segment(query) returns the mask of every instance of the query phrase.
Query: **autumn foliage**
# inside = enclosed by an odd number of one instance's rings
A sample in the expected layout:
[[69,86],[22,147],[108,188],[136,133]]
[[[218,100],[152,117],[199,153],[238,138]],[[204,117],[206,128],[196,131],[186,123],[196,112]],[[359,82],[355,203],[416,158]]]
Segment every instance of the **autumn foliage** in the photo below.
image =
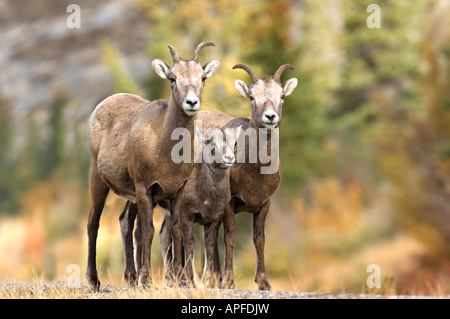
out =
[[[202,53],[201,62],[214,58],[221,60],[220,70],[206,83],[201,107],[219,110],[234,116],[250,116],[250,105],[233,88],[234,79],[250,80],[245,72],[231,69],[237,63],[249,64],[259,74],[273,74],[280,64],[289,63],[296,67],[283,77],[298,77],[299,86],[284,104],[280,130],[281,184],[276,193],[267,221],[266,256],[267,271],[275,290],[388,293],[422,293],[441,295],[450,293],[450,27],[450,4],[448,0],[380,1],[381,28],[369,29],[366,23],[368,1],[263,1],[223,0],[208,2],[199,0],[161,1],[140,0],[135,6],[148,30],[146,58],[171,61],[166,44],[172,44],[183,58],[201,41],[214,41],[217,47]],[[65,278],[68,264],[85,266],[87,249],[85,227],[89,204],[88,187],[89,154],[86,130],[88,115],[76,116],[87,102],[74,100],[70,91],[61,87],[48,93],[53,103],[31,110],[20,122],[15,119],[14,101],[0,98],[0,278],[5,279],[13,277],[30,278],[36,276],[51,280]],[[92,49],[98,53],[100,64],[109,71],[110,94],[127,91],[152,99],[168,97],[170,87],[150,70],[143,81],[138,81],[127,67],[125,52],[106,34],[96,34]],[[110,194],[101,222],[98,250],[98,262],[102,279],[122,284],[123,254],[118,218],[124,201]],[[237,219],[237,237],[235,267],[237,288],[255,288],[253,281],[255,260],[251,232],[251,216],[243,212]],[[380,264],[383,285],[377,291],[366,287],[368,264]],[[162,256],[158,250],[152,255],[156,277],[161,281]],[[196,269],[202,270],[201,231],[197,232]],[[156,225],[158,232],[162,215],[158,211]]]

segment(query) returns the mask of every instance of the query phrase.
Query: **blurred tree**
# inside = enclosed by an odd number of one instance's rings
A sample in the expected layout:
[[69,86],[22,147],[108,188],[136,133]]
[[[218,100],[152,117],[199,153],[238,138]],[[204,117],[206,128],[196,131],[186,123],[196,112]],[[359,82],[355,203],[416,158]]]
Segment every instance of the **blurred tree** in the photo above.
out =
[[[372,189],[369,185],[381,178],[374,169],[373,137],[377,134],[382,134],[381,138],[392,139],[386,133],[383,114],[387,113],[405,117],[415,112],[421,98],[414,81],[418,74],[419,42],[417,35],[422,25],[420,19],[424,1],[383,1],[377,4],[381,6],[382,24],[381,29],[369,29],[366,24],[368,13],[364,10],[368,3],[362,2],[342,2],[343,17],[342,50],[345,57],[342,63],[340,85],[335,91],[335,98],[328,112],[333,121],[334,133],[340,150],[337,157],[338,171],[343,180],[359,178],[368,191]],[[381,105],[377,102],[380,98],[387,102]]]
[[58,95],[50,106],[50,115],[46,126],[49,130],[49,134],[42,147],[41,154],[40,172],[41,172],[40,178],[44,179],[49,178],[52,173],[60,166],[64,163],[65,155],[65,136],[66,124],[64,120],[64,110],[67,102],[64,97],[59,96]]
[[79,186],[83,189],[88,189],[89,172],[90,172],[91,155],[86,144],[86,136],[85,125],[80,123],[73,125],[74,135],[74,144],[70,154],[72,167],[71,171],[73,176],[77,179]]
[[422,95],[421,106],[421,112],[414,114],[408,120],[407,125],[403,125],[403,130],[398,125],[405,120],[393,114],[386,118],[387,126],[391,132],[395,133],[391,139],[382,143],[385,157],[383,163],[387,173],[386,177],[396,186],[395,202],[398,210],[398,221],[425,243],[436,256],[448,258],[450,254],[450,208],[448,198],[450,190],[450,151],[450,110],[449,106],[450,96],[449,90],[450,84],[450,30],[445,22],[450,18],[449,2],[443,1],[437,1],[428,5],[424,11],[425,31],[419,47],[415,50],[421,54],[423,70],[418,78],[415,89]]
[[16,167],[15,162],[11,153],[13,152],[12,148],[13,136],[13,125],[12,109],[8,102],[0,96],[0,121],[0,214],[11,214],[17,212],[19,207],[19,199],[16,192],[17,190],[17,183],[15,183],[15,176],[14,172]]
[[114,93],[122,93],[141,94],[141,90],[139,86],[128,73],[125,68],[120,58],[119,52],[115,46],[110,40],[106,38],[99,39],[99,45],[102,55],[102,59],[104,63],[109,69],[111,73],[114,87]]

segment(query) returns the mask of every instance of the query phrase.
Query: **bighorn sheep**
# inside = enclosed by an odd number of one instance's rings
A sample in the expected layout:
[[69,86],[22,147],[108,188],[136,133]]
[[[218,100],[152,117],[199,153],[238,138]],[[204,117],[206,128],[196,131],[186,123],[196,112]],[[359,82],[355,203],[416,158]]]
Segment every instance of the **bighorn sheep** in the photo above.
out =
[[154,233],[153,218],[153,207],[160,201],[173,199],[192,171],[193,163],[185,163],[175,164],[171,159],[171,151],[176,142],[170,139],[174,128],[184,127],[193,133],[193,117],[199,110],[205,79],[213,75],[220,65],[219,61],[213,59],[202,67],[199,63],[199,53],[204,46],[214,46],[213,42],[204,42],[198,45],[191,60],[182,60],[171,45],[168,46],[174,62],[172,68],[159,59],[152,60],[152,67],[160,77],[169,80],[171,88],[170,100],[148,101],[135,95],[127,94],[116,94],[107,98],[96,107],[90,118],[89,143],[93,159],[91,167],[90,185],[91,197],[91,208],[89,212],[87,229],[88,239],[88,256],[86,276],[88,282],[98,289],[100,285],[96,267],[96,242],[100,218],[109,190],[130,201],[126,205],[121,217],[122,236],[124,236],[126,265],[125,277],[131,282],[136,280],[136,272],[132,258],[132,240],[130,243],[132,228],[127,221],[138,215],[141,222],[142,244],[142,266],[139,273],[139,281],[144,285],[151,280],[151,269],[150,264],[151,246]]
[[[230,176],[231,198],[230,205],[232,210],[235,214],[245,211],[253,214],[253,238],[257,259],[255,280],[260,290],[270,290],[271,286],[268,281],[265,271],[264,255],[265,235],[265,220],[270,207],[271,197],[279,185],[280,177],[279,159],[277,164],[278,168],[274,174],[262,174],[261,169],[264,165],[258,156],[256,163],[249,162],[248,139],[245,144],[247,149],[245,162],[237,161],[231,169]],[[279,127],[283,102],[285,97],[291,94],[297,85],[297,78],[292,78],[281,84],[280,79],[282,73],[287,69],[293,69],[292,65],[286,64],[280,66],[273,76],[258,77],[252,68],[243,64],[237,64],[232,69],[241,68],[251,76],[252,84],[248,85],[239,79],[234,82],[234,86],[242,96],[249,98],[251,105],[251,118],[237,118],[229,121],[225,128],[232,128],[241,127],[245,131],[249,128],[254,129],[259,133],[255,135],[259,138],[261,129],[267,129],[267,149],[273,149],[271,144],[274,140],[278,150],[278,131],[273,129]],[[224,219],[226,250],[225,265],[223,283],[224,287],[234,287],[233,263],[233,249],[235,241],[234,218]],[[277,134],[273,140],[271,134]]]
[[193,264],[195,240],[193,230],[194,223],[198,223],[204,226],[205,261],[203,277],[208,286],[212,286],[220,278],[214,278],[214,250],[216,246],[218,234],[217,230],[231,197],[229,181],[230,180],[229,169],[235,161],[234,151],[236,138],[239,136],[240,130],[228,129],[225,132],[215,127],[209,127],[203,135],[196,127],[197,137],[201,140],[203,147],[202,151],[198,154],[201,163],[196,163],[188,180],[182,188],[174,201],[172,216],[173,256],[173,271],[175,276],[180,277],[182,265],[182,249],[184,245],[185,257],[185,275],[188,282],[194,284]]

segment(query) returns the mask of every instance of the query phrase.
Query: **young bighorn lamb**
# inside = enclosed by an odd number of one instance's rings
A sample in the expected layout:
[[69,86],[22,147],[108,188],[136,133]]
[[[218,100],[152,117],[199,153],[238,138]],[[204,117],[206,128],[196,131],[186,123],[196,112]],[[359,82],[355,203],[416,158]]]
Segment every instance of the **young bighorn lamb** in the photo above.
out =
[[190,177],[181,189],[174,202],[172,217],[173,257],[173,271],[175,276],[180,277],[182,264],[182,249],[184,245],[185,257],[185,273],[188,283],[194,284],[193,264],[195,241],[193,229],[195,222],[204,226],[205,261],[203,277],[209,287],[220,278],[214,278],[214,251],[217,241],[217,229],[224,214],[225,209],[231,198],[229,179],[229,169],[235,161],[234,150],[236,138],[239,136],[240,130],[229,129],[225,132],[215,127],[211,127],[205,131],[204,136],[198,129],[196,132],[203,145],[202,150],[199,155],[201,163],[196,163]]
[[[270,290],[271,286],[268,281],[265,271],[264,255],[265,235],[265,221],[270,205],[270,199],[280,183],[280,175],[279,158],[277,163],[278,169],[274,174],[262,174],[260,169],[265,166],[258,155],[256,163],[250,163],[249,158],[249,143],[247,139],[246,144],[246,157],[244,163],[240,163],[239,158],[237,163],[233,165],[230,173],[231,177],[230,185],[232,198],[229,205],[235,214],[245,211],[253,214],[253,239],[256,251],[257,261],[255,281],[259,290]],[[234,82],[234,86],[241,95],[250,99],[251,105],[251,118],[239,118],[231,120],[224,128],[234,128],[240,126],[245,131],[250,128],[255,129],[257,133],[255,137],[260,138],[260,129],[267,129],[267,149],[278,149],[278,133],[275,129],[280,125],[282,106],[285,97],[291,94],[297,85],[297,78],[292,78],[281,84],[280,79],[281,74],[287,69],[294,69],[291,65],[287,64],[280,66],[273,76],[258,77],[252,68],[243,64],[236,64],[233,69],[240,68],[246,71],[252,79],[252,84],[248,85],[239,79]],[[224,287],[234,287],[233,263],[233,249],[235,241],[234,218],[224,218],[226,250],[226,258],[223,282]],[[276,138],[272,139],[272,134],[276,134]],[[270,145],[274,140],[277,145]]]
[[[163,210],[164,215],[159,235],[159,239],[162,251],[164,263],[164,272],[166,279],[170,281],[173,277],[172,260],[172,230],[171,223],[172,217],[169,210]],[[202,124],[203,132],[209,128],[217,128],[222,127],[232,119],[232,117],[216,111],[208,110],[202,110],[195,116],[195,120]],[[215,253],[216,258],[214,261],[214,272],[219,276],[221,276],[220,271],[220,262],[218,253]],[[140,247],[140,240],[139,236],[136,236],[136,246]],[[136,229],[135,234],[139,232],[139,220],[136,225]],[[181,252],[185,252],[183,248]],[[165,206],[168,206],[167,202]],[[131,223],[135,220],[129,222]]]
[[[169,45],[174,64],[170,67],[159,59],[152,60],[152,66],[157,74],[170,82],[171,92],[169,101],[159,100],[151,102],[132,94],[116,94],[107,98],[98,105],[90,117],[89,143],[93,159],[91,167],[90,186],[92,203],[88,218],[87,232],[88,236],[88,258],[86,276],[87,280],[98,289],[100,285],[96,267],[96,242],[100,218],[109,190],[130,201],[126,205],[121,217],[125,222],[120,224],[127,225],[126,221],[132,218],[124,216],[138,213],[141,223],[142,245],[142,265],[139,275],[140,282],[145,286],[151,273],[150,264],[151,246],[154,233],[153,218],[153,208],[159,201],[173,199],[192,171],[193,163],[174,163],[171,159],[171,150],[177,142],[171,139],[172,130],[183,126],[193,133],[193,117],[199,110],[205,79],[213,75],[221,64],[214,59],[202,67],[198,61],[200,50],[206,46],[214,46],[213,42],[204,42],[198,45],[191,60],[182,60],[173,47]],[[132,255],[131,228],[121,230],[124,237],[126,259]],[[125,277],[132,281],[137,277],[132,258],[126,261]]]

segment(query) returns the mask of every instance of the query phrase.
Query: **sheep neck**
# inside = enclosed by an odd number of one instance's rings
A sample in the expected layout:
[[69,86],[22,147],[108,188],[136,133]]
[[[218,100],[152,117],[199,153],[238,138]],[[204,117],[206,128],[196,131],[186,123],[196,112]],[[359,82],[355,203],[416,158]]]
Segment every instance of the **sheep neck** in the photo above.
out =
[[193,123],[193,117],[186,114],[178,108],[175,101],[171,95],[168,103],[167,110],[166,114],[163,121],[164,132],[164,136],[171,136],[174,129],[183,127],[188,129],[192,135]]
[[207,163],[204,161],[201,163],[196,163],[194,169],[194,174],[193,174],[196,178],[202,189],[200,197],[208,197],[208,194],[217,192],[218,191],[222,192],[223,190],[222,184],[228,185],[228,180],[227,176],[229,172],[229,169],[222,168],[218,167],[216,163]]
[[[267,148],[266,152],[270,152],[272,148],[272,135],[273,133],[271,129],[267,129],[266,131],[265,129],[266,134]],[[257,147],[259,151],[260,143],[260,129],[263,129],[259,127],[257,127],[251,120],[249,123],[249,127],[250,127],[256,130],[257,146]],[[258,151],[258,154],[256,163],[251,163],[247,162],[246,165],[250,165],[252,168],[257,169],[259,170],[261,166],[265,166],[268,164],[262,164],[260,160],[260,155]],[[278,147],[279,147],[279,136],[276,136],[275,145],[273,146]],[[261,131],[262,134],[264,134],[264,131]]]

